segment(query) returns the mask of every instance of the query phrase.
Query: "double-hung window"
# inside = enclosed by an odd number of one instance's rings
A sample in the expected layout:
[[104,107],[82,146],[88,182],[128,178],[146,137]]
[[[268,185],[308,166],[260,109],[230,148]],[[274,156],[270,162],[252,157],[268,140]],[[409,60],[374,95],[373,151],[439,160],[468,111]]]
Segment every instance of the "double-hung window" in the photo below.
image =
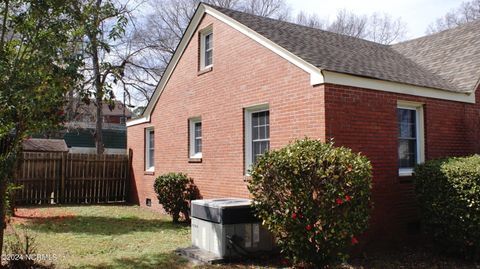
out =
[[423,140],[424,136],[423,125],[423,109],[421,104],[407,103],[399,103],[397,109],[398,135],[398,158],[399,176],[408,176],[412,175],[414,166],[424,161],[424,144]]
[[201,118],[194,118],[189,120],[189,125],[190,133],[189,135],[190,139],[189,143],[190,145],[189,154],[190,158],[202,158],[202,123]]
[[153,172],[154,170],[154,129],[152,128],[149,128],[145,129],[145,170],[148,172]]
[[208,28],[204,29],[200,32],[200,70],[208,69],[209,68],[213,66],[213,34],[212,27],[206,27]]
[[270,146],[270,112],[267,106],[257,106],[259,107],[250,108],[245,110],[245,157],[246,171],[247,173],[249,168],[257,161],[258,157],[262,155],[269,150]]

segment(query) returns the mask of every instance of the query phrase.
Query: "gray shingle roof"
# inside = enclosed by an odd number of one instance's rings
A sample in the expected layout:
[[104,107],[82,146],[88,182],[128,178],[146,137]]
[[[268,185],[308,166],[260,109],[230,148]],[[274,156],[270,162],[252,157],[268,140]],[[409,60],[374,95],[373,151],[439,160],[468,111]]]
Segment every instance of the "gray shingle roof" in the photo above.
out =
[[457,91],[467,92],[471,92],[478,84],[480,77],[480,19],[479,20],[448,30],[432,35],[400,43],[392,46],[397,51],[426,69],[433,73],[441,76],[456,87]]
[[66,142],[62,139],[44,139],[33,138],[23,141],[22,146],[23,151],[34,152],[67,152],[68,148]]
[[[457,34],[468,36],[471,43],[478,46],[474,49],[463,49],[455,53],[457,60],[451,60],[458,64],[447,70],[450,76],[446,76],[447,71],[438,73],[432,65],[426,64],[428,56],[422,58],[412,51],[417,49],[416,45],[410,46],[408,42],[393,46],[388,46],[365,40],[286,22],[258,16],[219,7],[210,6],[246,26],[311,64],[321,69],[331,71],[384,80],[457,92],[465,92],[474,90],[468,87],[472,85],[471,81],[480,78],[480,57],[470,57],[472,53],[477,52],[476,56],[480,56],[478,42],[480,42],[480,28],[475,31],[470,28],[463,31],[453,31]],[[439,50],[444,51],[439,58],[450,57],[447,53],[450,47],[440,41],[437,45],[444,45]],[[458,72],[466,74],[456,79],[450,78]],[[424,43],[428,43],[431,38],[435,40],[436,35],[425,37]],[[462,62],[464,58],[472,59],[475,63],[468,67],[463,67],[472,63],[468,61]],[[428,52],[432,46],[419,50]],[[427,55],[427,53],[420,53],[420,55]],[[472,32],[478,32],[477,36]],[[461,61],[462,67],[458,66]],[[444,42],[448,41],[446,37]]]

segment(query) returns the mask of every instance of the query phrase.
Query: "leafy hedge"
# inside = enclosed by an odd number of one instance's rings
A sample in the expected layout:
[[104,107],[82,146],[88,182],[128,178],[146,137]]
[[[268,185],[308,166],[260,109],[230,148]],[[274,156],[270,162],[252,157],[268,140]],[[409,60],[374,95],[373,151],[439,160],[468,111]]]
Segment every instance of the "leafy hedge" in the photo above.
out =
[[303,140],[298,140],[281,149],[270,151],[260,158],[251,171],[251,177],[248,181],[248,188],[252,195],[257,215],[276,238],[279,246],[282,250],[294,263],[313,266],[319,266],[344,261],[347,257],[346,252],[350,246],[358,243],[357,236],[367,228],[371,206],[371,165],[367,158],[344,147],[334,147],[333,143],[325,143],[307,138]]
[[425,227],[425,231],[432,235],[438,246],[442,247],[446,251],[462,255],[467,258],[480,259],[480,155],[459,158],[460,157],[429,161],[415,168],[416,190],[421,209],[422,220]]
[[181,173],[169,173],[160,176],[155,180],[154,187],[158,200],[168,214],[172,215],[173,221],[175,224],[180,220],[180,213],[182,213],[186,221],[189,221],[190,200],[200,199],[199,191],[192,179],[185,174]]

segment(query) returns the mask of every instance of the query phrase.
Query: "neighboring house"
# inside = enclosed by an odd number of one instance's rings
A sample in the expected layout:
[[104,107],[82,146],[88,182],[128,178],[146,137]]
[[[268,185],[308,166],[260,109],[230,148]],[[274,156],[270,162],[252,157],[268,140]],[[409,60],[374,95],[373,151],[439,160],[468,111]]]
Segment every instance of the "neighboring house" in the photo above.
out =
[[[95,141],[96,107],[93,102],[88,105],[80,102],[76,102],[70,112],[72,114],[71,119],[64,124],[66,130],[61,132],[62,138],[66,141],[71,153],[96,153]],[[132,117],[132,113],[121,101],[115,101],[115,106],[111,107],[107,104],[103,104],[103,134],[105,149],[105,153],[110,154],[126,154],[126,121]]]
[[36,152],[51,153],[55,153],[68,152],[69,150],[67,146],[67,145],[63,139],[47,139],[32,138],[25,140],[22,144],[22,148],[23,152]]
[[465,155],[480,152],[480,108],[479,101],[480,55],[480,21],[436,34],[390,46],[293,24],[201,4],[197,10],[142,117],[128,122],[128,148],[133,149],[133,169],[134,191],[139,203],[145,207],[147,200],[156,201],[153,186],[154,179],[161,174],[173,171],[186,173],[194,179],[204,198],[223,197],[250,197],[245,182],[248,169],[257,156],[269,149],[280,148],[296,138],[310,137],[328,141],[332,138],[337,146],[346,146],[367,156],[373,165],[373,196],[374,208],[369,238],[378,238],[385,242],[402,238],[418,231],[418,218],[412,181],[413,165],[434,158]]

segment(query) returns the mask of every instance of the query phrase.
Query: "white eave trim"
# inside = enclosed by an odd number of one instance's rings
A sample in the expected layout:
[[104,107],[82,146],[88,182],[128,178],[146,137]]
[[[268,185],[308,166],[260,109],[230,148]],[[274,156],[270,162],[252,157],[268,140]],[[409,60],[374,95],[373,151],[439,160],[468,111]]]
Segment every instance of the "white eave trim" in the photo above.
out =
[[363,88],[389,92],[424,97],[468,103],[475,103],[475,93],[465,94],[467,93],[457,93],[430,88],[411,85],[375,79],[366,78],[352,75],[323,70],[322,72],[326,83]]
[[173,72],[188,44],[196,30],[205,12],[206,5],[200,4],[197,9],[188,26],[175,52],[165,70],[164,73],[143,113],[143,117],[136,120],[131,121],[127,123],[127,127],[149,122],[151,114],[159,98],[171,76]]
[[324,83],[323,76],[320,69],[309,63],[287,50],[258,33],[215,9],[207,6],[205,12],[215,18],[219,20],[245,35],[290,62],[306,72],[310,74],[310,81],[311,85],[316,85]]
[[127,127],[141,124],[145,123],[150,122],[150,118],[149,116],[147,117],[143,117],[127,121],[126,124]]
[[127,126],[131,126],[147,122],[149,121],[151,113],[157,102],[163,90],[170,78],[177,64],[198,26],[205,13],[210,15],[235,29],[249,37],[300,68],[310,74],[310,79],[311,85],[315,85],[322,84],[324,81],[320,69],[314,66],[259,34],[242,24],[236,21],[211,7],[201,4],[200,4],[181,40],[157,87],[143,114],[145,120],[134,120],[127,123]]
[[133,120],[127,122],[127,126],[132,126],[144,123],[150,122],[150,116],[157,102],[172,74],[177,64],[201,21],[205,13],[210,15],[237,30],[270,50],[306,72],[310,75],[310,85],[316,85],[328,83],[365,88],[390,92],[455,101],[470,103],[475,103],[475,94],[466,94],[443,91],[436,89],[414,86],[381,80],[371,79],[344,74],[322,70],[309,63],[287,50],[244,25],[213,8],[200,3],[195,13],[161,79],[155,90],[153,95],[144,112],[141,118]]

